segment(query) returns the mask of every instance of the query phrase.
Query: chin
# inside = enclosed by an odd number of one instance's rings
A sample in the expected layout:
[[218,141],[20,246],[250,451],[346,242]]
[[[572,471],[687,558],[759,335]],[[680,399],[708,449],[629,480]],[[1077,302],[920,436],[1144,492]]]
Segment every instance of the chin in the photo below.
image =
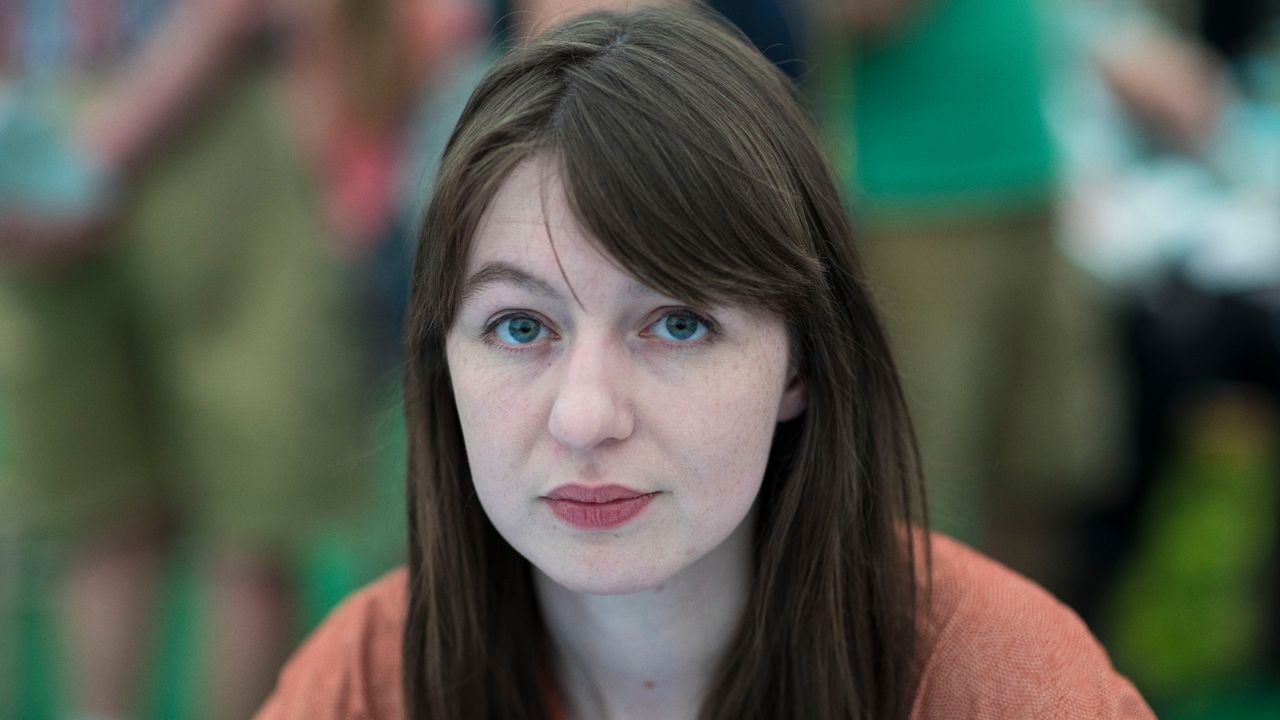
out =
[[539,565],[538,569],[557,584],[572,592],[599,595],[625,595],[654,589],[668,580],[677,572],[678,568],[663,569],[658,567],[637,565],[633,563],[608,564],[561,561],[551,568],[550,564]]
[[575,578],[567,579],[550,576],[558,584],[571,592],[595,595],[607,596],[632,594],[652,589],[658,586],[661,582],[639,582],[629,579],[621,581],[617,580],[594,578]]

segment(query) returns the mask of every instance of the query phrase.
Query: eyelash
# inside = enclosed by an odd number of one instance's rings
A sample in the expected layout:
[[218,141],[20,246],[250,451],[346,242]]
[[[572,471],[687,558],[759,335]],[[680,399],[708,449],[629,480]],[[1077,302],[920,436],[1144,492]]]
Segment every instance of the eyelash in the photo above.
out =
[[[662,341],[664,345],[681,352],[695,350],[712,343],[718,338],[719,330],[718,325],[702,314],[687,308],[676,307],[666,310],[652,322],[645,326],[646,330],[660,320],[671,314],[680,313],[691,315],[706,327],[706,335],[701,339],[693,342],[675,343]],[[489,346],[502,351],[516,354],[530,352],[531,349],[515,347],[497,340],[495,335],[498,325],[505,321],[520,318],[526,318],[536,321],[554,335],[549,324],[541,319],[534,313],[521,311],[503,314],[492,320],[484,327],[481,338]]]
[[700,313],[684,307],[666,308],[656,319],[645,326],[646,330],[668,316],[674,314],[687,314],[693,317],[707,329],[704,337],[698,340],[690,342],[677,342],[661,341],[666,345],[678,351],[688,351],[695,350],[713,342],[718,338],[719,328],[712,320]]
[[538,318],[535,314],[528,312],[513,312],[504,314],[490,321],[483,330],[481,339],[489,346],[502,351],[516,354],[520,353],[529,352],[529,350],[515,347],[495,339],[496,328],[504,321],[521,318],[527,318],[539,323],[550,332],[549,324]]

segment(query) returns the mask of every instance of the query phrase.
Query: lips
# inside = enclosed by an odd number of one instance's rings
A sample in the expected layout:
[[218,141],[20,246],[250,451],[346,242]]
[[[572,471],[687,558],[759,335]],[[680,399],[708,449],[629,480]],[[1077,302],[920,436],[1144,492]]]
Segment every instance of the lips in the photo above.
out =
[[552,500],[564,500],[585,503],[605,503],[636,498],[645,495],[650,494],[618,485],[611,485],[590,487],[579,485],[563,485],[549,492],[545,497]]
[[554,514],[565,523],[580,529],[611,529],[623,525],[642,512],[658,493],[646,493],[622,486],[612,485],[591,487],[579,485],[565,485],[556,488],[543,497]]

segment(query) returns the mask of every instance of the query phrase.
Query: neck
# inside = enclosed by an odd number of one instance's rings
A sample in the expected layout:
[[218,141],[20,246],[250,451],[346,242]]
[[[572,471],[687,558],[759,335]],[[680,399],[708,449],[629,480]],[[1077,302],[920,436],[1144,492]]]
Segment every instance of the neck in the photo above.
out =
[[574,592],[562,587],[534,568],[535,584],[554,651],[566,717],[623,720],[634,718],[696,718],[713,675],[734,635],[746,605],[751,579],[752,513],[718,548],[656,587],[631,594],[606,596]]

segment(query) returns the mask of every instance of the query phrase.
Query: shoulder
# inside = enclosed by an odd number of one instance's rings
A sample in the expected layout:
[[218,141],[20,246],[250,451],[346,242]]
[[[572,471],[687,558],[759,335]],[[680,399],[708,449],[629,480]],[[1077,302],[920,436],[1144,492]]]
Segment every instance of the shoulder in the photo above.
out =
[[1075,613],[1034,583],[973,550],[943,536],[932,535],[932,587],[922,619],[920,684],[912,711],[912,720],[939,718],[1043,718],[1140,719],[1155,718],[1132,685],[1114,670],[1104,649]]
[[261,720],[401,720],[403,713],[401,690],[401,639],[405,620],[407,597],[407,570],[400,568],[361,589],[342,602],[304,642],[282,670],[276,688],[256,717]]

